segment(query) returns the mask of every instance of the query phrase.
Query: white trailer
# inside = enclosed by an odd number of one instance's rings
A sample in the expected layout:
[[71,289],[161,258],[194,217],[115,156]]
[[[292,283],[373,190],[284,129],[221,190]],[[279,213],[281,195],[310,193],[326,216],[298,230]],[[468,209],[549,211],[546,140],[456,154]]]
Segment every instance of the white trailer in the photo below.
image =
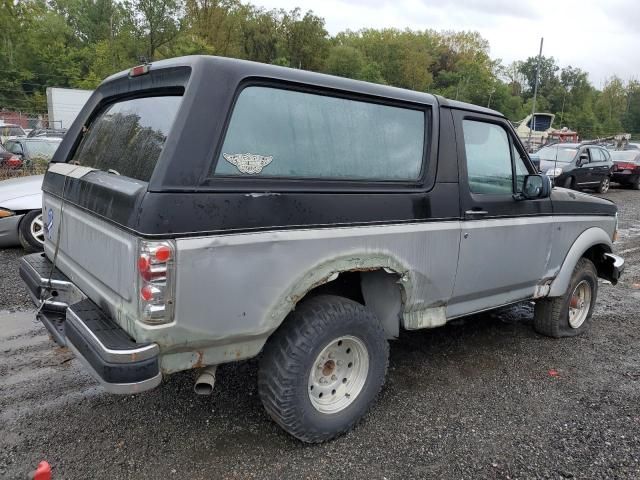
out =
[[52,128],[61,128],[68,129],[93,92],[89,90],[73,89],[65,88],[50,87],[46,88],[49,125]]

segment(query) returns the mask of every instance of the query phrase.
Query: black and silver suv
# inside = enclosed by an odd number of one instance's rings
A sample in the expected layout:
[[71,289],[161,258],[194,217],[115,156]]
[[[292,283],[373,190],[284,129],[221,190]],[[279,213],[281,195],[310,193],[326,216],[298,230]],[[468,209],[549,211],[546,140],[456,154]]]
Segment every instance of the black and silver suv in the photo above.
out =
[[556,187],[536,171],[508,120],[496,111],[422,93],[279,67],[216,57],[186,57],[144,65],[108,78],[96,90],[67,133],[44,178],[43,217],[46,228],[45,252],[22,258],[21,275],[39,309],[37,315],[58,343],[70,347],[107,391],[130,394],[159,386],[163,377],[180,370],[196,369],[195,392],[211,393],[217,365],[259,356],[259,395],[270,416],[288,432],[307,443],[329,440],[353,427],[371,405],[384,383],[389,357],[388,341],[399,337],[399,331],[433,328],[465,315],[524,300],[536,300],[534,328],[550,337],[576,336],[589,328],[600,277],[616,283],[625,262],[611,252],[618,221],[613,202]]
[[614,165],[608,150],[604,147],[593,145],[563,143],[544,147],[534,154],[539,162],[540,171],[551,177],[556,185],[577,190],[583,188],[595,189],[600,193],[606,193],[609,188]]

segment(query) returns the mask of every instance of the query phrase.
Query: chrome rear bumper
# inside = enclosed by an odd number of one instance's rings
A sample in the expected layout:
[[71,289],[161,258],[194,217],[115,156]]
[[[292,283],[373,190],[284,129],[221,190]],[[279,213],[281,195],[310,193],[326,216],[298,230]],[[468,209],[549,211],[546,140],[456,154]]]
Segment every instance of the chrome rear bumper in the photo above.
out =
[[156,387],[161,383],[162,377],[159,367],[159,346],[154,343],[138,344],[101,309],[89,299],[62,273],[52,268],[52,264],[42,252],[23,257],[20,262],[20,274],[34,303],[40,308],[36,316],[45,326],[57,343],[72,350],[95,379],[109,392],[120,394],[136,393]]

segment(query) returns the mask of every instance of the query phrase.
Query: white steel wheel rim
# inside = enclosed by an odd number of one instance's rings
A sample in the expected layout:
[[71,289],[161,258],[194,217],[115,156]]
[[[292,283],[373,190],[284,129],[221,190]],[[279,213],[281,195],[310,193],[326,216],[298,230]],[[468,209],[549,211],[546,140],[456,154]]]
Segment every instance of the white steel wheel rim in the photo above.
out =
[[310,401],[314,408],[321,413],[330,414],[341,412],[355,401],[365,385],[369,369],[369,354],[366,346],[361,340],[353,336],[342,336],[331,341],[319,354],[312,365],[307,386]]
[[44,232],[42,214],[40,214],[31,221],[30,227],[30,231],[31,235],[38,243],[43,244],[45,243]]
[[582,280],[575,288],[569,300],[569,323],[572,328],[577,329],[583,324],[587,317],[590,308],[592,295],[589,283],[585,280]]

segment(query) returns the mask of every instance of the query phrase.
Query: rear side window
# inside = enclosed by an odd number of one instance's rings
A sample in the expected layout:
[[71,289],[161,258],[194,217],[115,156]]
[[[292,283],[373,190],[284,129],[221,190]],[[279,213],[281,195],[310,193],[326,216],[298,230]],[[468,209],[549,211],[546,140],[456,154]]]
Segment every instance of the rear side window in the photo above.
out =
[[114,103],[107,107],[90,125],[72,159],[77,164],[115,173],[143,181],[149,181],[173,123],[182,99],[180,96],[158,96],[132,99]]
[[591,148],[593,149],[589,149],[591,154],[591,162],[600,162],[605,161],[604,155],[601,150],[596,148]]
[[415,180],[420,176],[425,140],[425,111],[266,87],[247,87],[241,93],[236,103],[220,155],[215,168],[215,175],[358,180]]

